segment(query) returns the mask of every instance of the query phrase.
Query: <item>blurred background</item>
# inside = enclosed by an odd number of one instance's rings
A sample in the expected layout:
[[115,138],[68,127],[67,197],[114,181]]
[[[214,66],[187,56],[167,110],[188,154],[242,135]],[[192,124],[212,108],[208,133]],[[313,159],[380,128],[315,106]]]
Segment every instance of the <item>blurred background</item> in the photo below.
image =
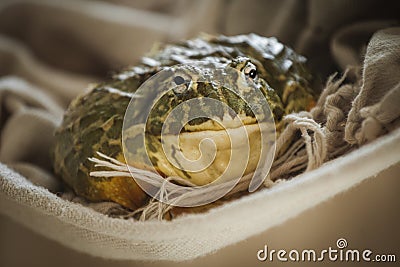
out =
[[[308,63],[315,76],[323,83],[333,72],[343,72],[347,66],[360,66],[370,36],[377,30],[399,24],[400,18],[398,1],[348,0],[323,1],[301,0],[166,0],[130,1],[126,0],[18,1],[0,0],[0,79],[16,77],[34,86],[58,105],[62,111],[74,97],[85,89],[88,84],[106,79],[113,73],[129,65],[133,65],[158,42],[170,42],[194,37],[202,32],[231,35],[254,32],[266,36],[274,36],[308,58]],[[323,248],[334,245],[337,239],[344,236],[353,247],[366,248],[384,253],[396,253],[399,257],[400,226],[399,199],[399,178],[400,166],[397,165],[369,181],[263,234],[222,250],[210,256],[182,265],[195,266],[260,266],[267,263],[256,262],[256,252],[266,244],[272,247],[288,249]],[[0,266],[173,266],[173,263],[144,263],[107,261],[75,252],[35,234],[0,215]],[[6,122],[8,114],[5,95],[0,90],[0,132]],[[0,160],[5,162],[11,158],[4,145],[0,150]],[[336,263],[325,263],[330,267]],[[40,163],[47,169],[46,163]]]
[[[33,1],[1,0],[0,5],[1,64],[0,75],[14,74],[45,88],[65,104],[90,81],[96,81],[125,66],[134,64],[157,42],[167,42],[194,37],[201,32],[226,34],[230,35],[253,32],[266,36],[275,36],[281,41],[307,57],[314,72],[321,75],[321,81],[325,80],[326,76],[351,64],[360,64],[363,50],[373,32],[397,23],[399,19],[397,1],[385,1],[385,5],[375,0],[337,0],[333,1],[259,0],[202,0],[198,1],[170,0],[129,1],[125,0],[93,1]],[[49,80],[49,73],[57,76]]]

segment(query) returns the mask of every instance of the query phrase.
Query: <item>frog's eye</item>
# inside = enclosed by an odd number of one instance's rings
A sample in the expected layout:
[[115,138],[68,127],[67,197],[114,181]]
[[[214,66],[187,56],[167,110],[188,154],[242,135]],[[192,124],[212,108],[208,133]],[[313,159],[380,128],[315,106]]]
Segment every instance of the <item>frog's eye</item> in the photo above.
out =
[[259,76],[258,75],[257,69],[255,65],[249,62],[245,67],[243,70],[244,74],[250,78],[254,80],[255,79]]
[[176,76],[175,78],[174,76],[174,81],[176,85],[180,85],[184,83],[185,81],[183,77],[181,76]]
[[255,79],[257,76],[257,70],[253,69],[251,71],[250,69],[249,76],[250,78]]

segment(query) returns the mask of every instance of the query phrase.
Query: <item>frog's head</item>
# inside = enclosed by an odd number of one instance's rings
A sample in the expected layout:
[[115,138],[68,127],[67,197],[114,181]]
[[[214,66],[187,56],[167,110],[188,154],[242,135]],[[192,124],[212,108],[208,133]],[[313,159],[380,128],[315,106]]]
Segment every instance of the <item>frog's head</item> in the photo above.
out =
[[[276,93],[265,81],[259,74],[259,70],[254,62],[250,58],[241,56],[225,62],[217,62],[211,59],[198,63],[168,67],[158,74],[157,80],[162,80],[163,94],[154,105],[148,118],[146,130],[150,133],[155,134],[160,134],[164,123],[171,111],[184,102],[193,99],[199,99],[199,105],[188,105],[184,112],[178,114],[177,121],[183,121],[190,113],[209,115],[191,120],[181,129],[188,132],[210,130],[214,130],[219,129],[218,125],[210,122],[214,118],[218,118],[221,120],[227,120],[227,124],[237,128],[238,123],[248,124],[252,124],[256,122],[256,118],[250,107],[248,102],[256,103],[267,100],[274,117],[279,120],[281,116],[283,108],[279,97]],[[207,105],[201,101],[206,98],[214,99],[222,103],[222,105]],[[241,122],[233,119],[236,113]],[[240,96],[246,95],[247,101]],[[150,82],[150,86],[155,85]],[[232,123],[228,121],[232,119]]]
[[[259,76],[256,64],[246,57],[238,57],[225,62],[208,61],[195,64],[178,65],[167,67],[146,82],[137,92],[143,97],[136,100],[132,110],[135,116],[147,116],[140,121],[145,122],[146,141],[146,152],[155,168],[164,175],[186,177],[198,185],[208,184],[222,175],[229,164],[232,151],[247,151],[252,162],[232,172],[229,176],[234,177],[240,175],[242,170],[246,174],[255,170],[260,156],[261,141],[259,123],[264,122],[269,123],[269,127],[275,129],[272,114],[275,110],[270,106],[280,106],[279,99],[272,88]],[[208,168],[201,171],[190,171],[186,168],[181,169],[171,163],[170,159],[177,153],[182,153],[190,161],[196,161],[202,153],[198,147],[204,138],[212,140],[217,151],[214,162]],[[125,136],[127,145],[131,155],[138,155],[138,150],[142,149],[142,144],[132,145],[133,140],[142,130],[136,131],[138,123],[131,122],[132,130],[128,126]],[[163,151],[163,145],[171,143],[175,136],[179,136],[179,145],[166,145],[171,147],[171,153]],[[140,113],[141,105],[148,105],[152,101],[150,112]],[[241,153],[243,157],[238,161],[246,162],[246,153]],[[205,150],[213,151],[211,146]],[[195,166],[199,168],[204,165],[200,164]],[[245,142],[246,135],[249,139]],[[135,162],[134,157],[130,162]],[[233,148],[235,142],[237,147]]]

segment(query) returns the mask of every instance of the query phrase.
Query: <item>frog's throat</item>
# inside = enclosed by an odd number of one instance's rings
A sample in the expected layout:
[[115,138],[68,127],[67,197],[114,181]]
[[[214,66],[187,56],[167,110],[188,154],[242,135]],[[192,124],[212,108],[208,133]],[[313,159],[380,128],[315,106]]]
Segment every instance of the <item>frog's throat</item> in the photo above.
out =
[[[272,123],[265,123],[264,127],[260,127],[260,124],[255,123],[233,128],[228,128],[220,130],[206,130],[190,132],[181,132],[179,135],[179,150],[185,159],[197,162],[192,166],[196,171],[189,171],[182,165],[180,165],[180,159],[175,158],[171,162],[171,156],[176,157],[171,154],[166,155],[160,136],[156,136],[149,134],[146,138],[146,153],[156,171],[167,177],[178,176],[187,180],[196,185],[206,185],[215,182],[222,182],[242,176],[255,171],[260,161],[260,157],[262,149],[267,149],[268,144],[264,144],[262,140],[274,140],[275,136],[275,125]],[[140,168],[145,167],[132,152],[133,157],[125,159],[129,165]],[[176,138],[176,136],[162,135],[163,144],[171,144],[170,140]],[[200,145],[206,138],[213,142],[207,144],[201,149]],[[214,154],[211,162],[209,157],[202,157],[203,153]],[[206,166],[206,168],[201,168],[198,166]],[[266,138],[261,135],[268,135]]]

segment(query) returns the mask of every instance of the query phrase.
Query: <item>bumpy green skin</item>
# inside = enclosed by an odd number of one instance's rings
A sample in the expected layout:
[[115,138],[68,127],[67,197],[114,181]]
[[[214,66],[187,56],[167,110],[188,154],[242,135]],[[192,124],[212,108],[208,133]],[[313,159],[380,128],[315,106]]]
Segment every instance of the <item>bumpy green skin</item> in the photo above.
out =
[[[289,48],[281,44],[274,38],[266,38],[253,34],[229,37],[204,35],[195,39],[176,44],[170,44],[155,48],[147,57],[143,58],[142,63],[138,66],[130,68],[114,76],[110,81],[97,85],[88,92],[76,99],[70,106],[66,112],[62,124],[55,133],[56,140],[54,151],[54,167],[56,172],[76,193],[93,201],[111,200],[131,209],[135,209],[143,205],[147,201],[147,197],[131,178],[123,177],[100,178],[89,176],[89,172],[95,170],[94,164],[87,159],[96,156],[96,151],[100,151],[111,157],[124,161],[121,145],[121,134],[123,118],[132,95],[143,82],[156,73],[168,66],[173,66],[179,64],[196,64],[201,62],[211,68],[215,66],[230,67],[243,71],[249,61],[257,67],[258,77],[252,81],[259,88],[270,104],[275,120],[278,125],[283,115],[293,112],[309,109],[314,104],[315,94],[310,86],[311,77],[304,67],[305,58],[296,54]],[[211,84],[202,84],[202,88],[176,93],[170,92],[155,110],[166,109],[161,112],[155,112],[150,115],[147,131],[155,135],[159,134],[162,122],[167,112],[182,101],[200,96],[212,97],[226,103],[237,112],[251,115],[247,107],[233,96],[227,94]],[[190,123],[199,124],[205,120],[198,120]],[[236,79],[232,77],[231,83],[235,83]]]

